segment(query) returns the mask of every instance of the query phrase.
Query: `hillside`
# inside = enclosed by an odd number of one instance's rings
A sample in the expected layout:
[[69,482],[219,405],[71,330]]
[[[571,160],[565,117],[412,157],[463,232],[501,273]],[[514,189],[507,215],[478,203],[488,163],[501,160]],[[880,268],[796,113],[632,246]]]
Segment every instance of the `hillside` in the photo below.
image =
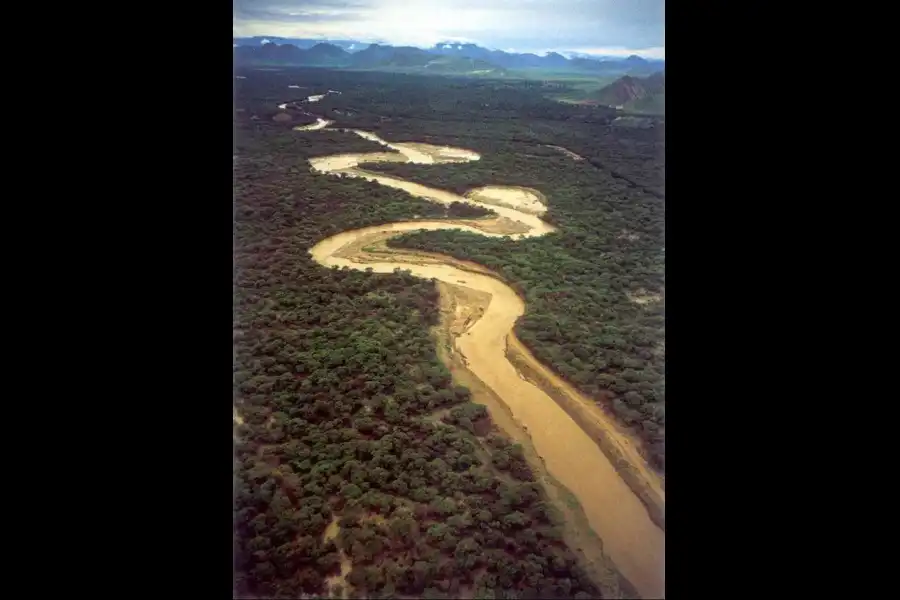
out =
[[463,73],[502,76],[506,73],[506,70],[501,68],[496,65],[484,60],[460,57],[431,57],[428,63],[422,68],[427,69],[431,72],[448,73]]
[[645,78],[624,76],[598,91],[594,97],[600,102],[608,106],[621,107],[626,110],[656,114],[665,114],[665,73],[657,73]]
[[422,49],[411,47],[398,47],[372,44],[365,49],[353,55],[352,66],[363,68],[396,67],[422,67],[435,57]]
[[346,66],[352,62],[351,54],[338,46],[326,43],[319,43],[307,50],[305,55],[309,63],[317,65],[338,66]]
[[569,60],[557,53],[552,52],[543,57],[530,53],[512,53],[496,50],[491,50],[472,44],[440,43],[429,49],[429,52],[457,58],[469,58],[492,63],[505,68],[565,68]]

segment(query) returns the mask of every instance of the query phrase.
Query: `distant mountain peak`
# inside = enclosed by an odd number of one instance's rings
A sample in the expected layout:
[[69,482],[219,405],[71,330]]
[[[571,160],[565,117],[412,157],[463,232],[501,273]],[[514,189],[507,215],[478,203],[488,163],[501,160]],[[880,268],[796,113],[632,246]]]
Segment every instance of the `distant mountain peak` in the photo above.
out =
[[324,42],[313,45],[307,52],[314,52],[337,56],[346,54],[346,51],[342,48],[333,44]]

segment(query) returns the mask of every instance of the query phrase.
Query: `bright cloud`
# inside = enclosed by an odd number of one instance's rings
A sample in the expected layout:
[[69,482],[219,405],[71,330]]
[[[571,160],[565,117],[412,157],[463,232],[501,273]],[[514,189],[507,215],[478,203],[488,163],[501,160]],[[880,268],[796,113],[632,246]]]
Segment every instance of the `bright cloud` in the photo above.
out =
[[235,36],[273,36],[303,38],[355,39],[366,42],[379,41],[399,45],[429,46],[444,41],[459,43],[469,42],[492,48],[516,48],[520,51],[572,50],[593,53],[579,48],[595,49],[609,55],[637,54],[651,57],[643,51],[652,52],[658,57],[664,45],[664,0],[450,0],[233,0],[233,31]]
[[571,48],[570,51],[586,54],[601,56],[626,57],[630,55],[638,55],[646,58],[665,59],[665,46],[658,46],[660,47],[641,48],[603,47],[581,48]]

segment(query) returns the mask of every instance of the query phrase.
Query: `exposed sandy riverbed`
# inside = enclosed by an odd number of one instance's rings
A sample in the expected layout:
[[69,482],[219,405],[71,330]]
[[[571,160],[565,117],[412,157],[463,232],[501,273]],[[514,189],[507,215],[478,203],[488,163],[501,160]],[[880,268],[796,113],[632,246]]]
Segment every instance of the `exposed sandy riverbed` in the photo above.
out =
[[[610,559],[604,552],[603,543],[590,526],[581,503],[547,471],[545,463],[537,453],[524,425],[516,420],[507,404],[489,387],[469,370],[466,359],[457,349],[455,340],[481,318],[491,300],[490,295],[465,287],[466,280],[461,280],[459,286],[437,281],[440,298],[440,322],[433,330],[439,357],[450,370],[455,383],[467,387],[472,395],[472,401],[486,406],[496,427],[511,440],[519,444],[537,482],[542,485],[551,503],[560,514],[563,540],[579,557],[579,563],[598,586],[605,599],[638,597],[632,586],[624,579]],[[485,268],[472,263],[460,261],[456,265],[465,269],[473,268],[477,272]],[[438,422],[447,409],[437,411],[427,418],[433,422]],[[418,252],[414,258],[422,258]]]
[[[310,163],[314,171],[325,173],[336,173],[368,179],[389,187],[403,190],[415,196],[446,205],[457,202],[480,206],[512,221],[524,224],[529,231],[512,236],[518,239],[542,235],[555,231],[554,227],[541,220],[537,215],[524,212],[511,207],[485,203],[444,190],[433,188],[401,179],[360,169],[359,164],[388,161],[429,164],[478,160],[480,155],[472,151],[422,144],[390,143],[383,140],[373,133],[356,130],[351,131],[363,138],[381,144],[397,153],[392,155],[384,153],[343,154],[311,159]],[[500,186],[486,186],[477,190],[479,194],[494,198],[511,196],[520,197],[526,192],[535,198],[541,197],[538,192],[524,188],[512,188]]]
[[[658,502],[661,513],[665,493],[658,477],[642,460],[633,441],[610,422],[595,405],[540,364],[512,335],[513,326],[525,309],[523,300],[499,278],[480,266],[469,267],[460,261],[430,253],[403,251],[369,253],[364,247],[406,231],[449,229],[459,229],[480,235],[499,236],[504,234],[491,232],[488,220],[408,221],[344,232],[318,242],[309,252],[319,264],[388,273],[399,267],[417,276],[471,289],[474,297],[490,298],[484,310],[473,314],[463,331],[453,341],[453,350],[459,354],[468,371],[504,402],[515,424],[525,430],[551,476],[577,497],[589,525],[602,541],[603,551],[644,598],[659,598],[664,596],[664,532],[652,520],[645,503]],[[490,205],[445,191],[358,169],[359,163],[380,161],[386,153],[322,157],[310,160],[313,170],[367,178],[438,203],[463,202],[486,207],[528,231],[511,236],[516,239],[546,234],[555,230],[537,216],[509,206]],[[476,160],[477,154],[467,151],[452,152],[425,144],[391,144],[369,132],[353,132],[398,152],[392,159],[424,164]],[[500,199],[499,190],[508,190],[523,203],[535,204],[538,193],[529,198],[518,188],[489,187],[478,190],[481,195]],[[570,413],[582,422],[608,429],[606,447],[584,430]],[[507,355],[511,344],[516,352],[516,360],[526,362],[535,384],[518,371]],[[620,469],[629,467],[628,484],[607,456],[610,447],[619,451],[613,454]],[[559,392],[571,397],[573,404],[565,408],[555,396]],[[548,384],[556,391],[543,391]]]
[[472,190],[466,194],[467,198],[488,204],[513,208],[526,213],[537,215],[543,215],[547,209],[544,197],[538,192],[526,188],[487,186]]
[[322,129],[330,125],[333,121],[323,119],[320,117],[318,117],[316,122],[312,124],[301,126],[294,127],[294,131],[312,131]]
[[561,152],[566,155],[575,160],[578,161],[584,160],[584,158],[568,149],[560,146],[550,145],[545,146],[556,150]]

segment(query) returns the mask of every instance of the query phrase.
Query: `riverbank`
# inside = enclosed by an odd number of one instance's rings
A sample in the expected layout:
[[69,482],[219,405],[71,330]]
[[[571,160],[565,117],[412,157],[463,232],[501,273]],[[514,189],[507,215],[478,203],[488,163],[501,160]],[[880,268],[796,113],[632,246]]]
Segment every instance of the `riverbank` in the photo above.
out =
[[[655,483],[635,444],[608,419],[604,420],[576,395],[571,395],[567,385],[540,363],[512,335],[514,324],[525,312],[525,301],[503,280],[480,265],[473,267],[437,253],[386,252],[382,242],[405,231],[455,229],[496,237],[510,234],[489,231],[489,220],[446,221],[408,221],[344,232],[321,241],[309,251],[319,264],[388,273],[399,267],[414,275],[469,289],[472,297],[490,298],[477,318],[472,313],[464,330],[452,338],[451,349],[463,368],[455,375],[487,391],[495,401],[485,402],[497,422],[505,420],[502,414],[508,410],[513,423],[505,423],[510,430],[523,429],[548,476],[561,485],[544,484],[549,493],[561,486],[577,499],[585,521],[602,541],[600,553],[610,561],[596,560],[600,574],[617,569],[644,598],[664,597],[664,492],[661,479]],[[364,177],[438,203],[463,202],[488,208],[524,230],[510,237],[517,239],[547,234],[555,230],[536,215],[513,208],[486,204],[448,192],[390,177],[374,175],[356,168],[360,163],[378,161],[384,154],[378,153],[311,159],[315,171]],[[442,155],[454,156],[445,161],[476,160],[473,152],[416,144],[414,149],[404,144],[388,144],[373,134],[355,133],[398,152],[409,162],[428,164],[443,162]],[[614,590],[610,577],[605,575],[607,594]],[[380,251],[369,253],[375,243],[381,244]],[[443,287],[442,300],[451,290]]]

